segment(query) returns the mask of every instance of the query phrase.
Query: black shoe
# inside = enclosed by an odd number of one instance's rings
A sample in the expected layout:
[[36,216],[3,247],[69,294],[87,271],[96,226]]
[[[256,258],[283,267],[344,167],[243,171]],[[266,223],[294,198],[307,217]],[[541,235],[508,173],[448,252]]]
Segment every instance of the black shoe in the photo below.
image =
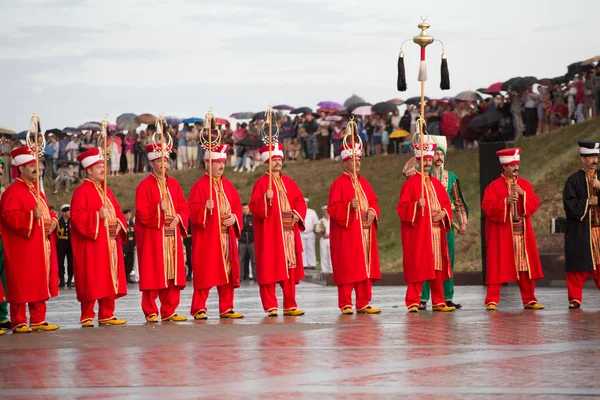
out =
[[75,285],[71,282],[67,282],[67,287],[69,288],[73,288],[74,286]]
[[128,278],[127,281],[128,284],[133,284],[136,283],[132,280]]
[[580,307],[580,303],[574,301],[569,304],[569,309],[579,309]]
[[426,310],[427,308],[427,302],[425,302],[421,301],[418,307],[419,310]]
[[454,308],[458,309],[462,308],[462,304],[458,304],[453,302],[454,301],[446,301],[446,305],[449,307],[456,307]]
[[59,288],[65,288],[65,283],[63,282],[61,283],[59,283]]
[[0,323],[0,328],[9,329],[11,328],[11,321],[9,320],[5,320],[1,322]]
[[189,275],[186,279],[187,282],[191,282],[192,281],[192,277],[189,277]]

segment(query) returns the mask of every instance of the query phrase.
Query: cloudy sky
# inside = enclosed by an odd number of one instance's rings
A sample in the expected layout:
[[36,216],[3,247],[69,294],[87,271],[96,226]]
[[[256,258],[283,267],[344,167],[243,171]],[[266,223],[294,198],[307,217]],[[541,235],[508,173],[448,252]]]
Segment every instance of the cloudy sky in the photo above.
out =
[[44,129],[77,125],[90,120],[101,120],[106,112],[112,121],[123,112],[175,115],[184,117],[203,116],[210,105],[217,116],[226,117],[233,112],[264,110],[269,103],[314,107],[318,101],[330,100],[342,102],[354,92],[372,102],[418,95],[418,47],[410,43],[405,48],[409,91],[400,94],[395,90],[397,54],[402,41],[416,35],[420,15],[427,14],[432,26],[428,33],[444,42],[449,61],[452,89],[446,93],[439,90],[439,61],[441,50],[438,44],[428,47],[429,71],[426,94],[433,97],[452,95],[462,90],[473,89],[520,75],[532,75],[542,78],[563,75],[569,63],[600,55],[600,37],[597,30],[600,2],[593,0],[573,2],[550,0],[459,1],[341,0],[118,0],[0,0],[0,123],[18,131],[26,129],[33,110],[38,110]]

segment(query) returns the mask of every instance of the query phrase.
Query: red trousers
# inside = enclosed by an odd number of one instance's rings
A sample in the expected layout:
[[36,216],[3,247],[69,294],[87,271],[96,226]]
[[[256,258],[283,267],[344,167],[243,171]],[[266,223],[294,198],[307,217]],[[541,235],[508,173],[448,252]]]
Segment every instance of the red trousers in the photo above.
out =
[[[232,284],[224,284],[226,285],[217,286],[217,290],[219,297],[219,311],[220,315],[233,311],[234,295],[234,288]],[[207,312],[206,303],[211,288],[203,288],[194,290],[191,307],[191,315],[194,316],[199,312]]]
[[[284,310],[292,310],[297,309],[297,305],[295,297],[295,288],[296,284],[295,277],[295,269],[289,269],[289,278],[283,281],[278,282],[282,288],[283,296]],[[269,283],[271,284],[260,285],[259,290],[263,308],[266,312],[278,309],[278,301],[276,295],[276,283]]]
[[160,298],[161,305],[160,310],[161,319],[167,319],[174,315],[180,301],[180,287],[175,286],[173,280],[169,280],[167,288],[155,290],[146,290],[142,291],[142,309],[146,318],[153,316],[158,316],[159,311],[155,299]]
[[582,303],[582,291],[584,282],[586,281],[589,276],[593,277],[595,283],[600,291],[600,269],[597,268],[595,271],[577,272],[566,272],[566,280],[568,288],[568,296],[569,302],[576,302],[580,304]]
[[12,329],[22,326],[27,325],[26,309],[29,305],[30,323],[31,326],[46,324],[45,316],[46,318],[46,300],[42,300],[40,301],[25,303],[10,303],[10,317],[12,325]]
[[[444,297],[443,282],[442,271],[436,271],[436,275],[435,279],[429,281],[431,292],[432,306],[445,306],[446,304]],[[414,306],[419,306],[421,299],[421,294],[424,281],[407,284],[407,290],[405,298],[405,303],[407,308]]]
[[[535,291],[535,281],[529,278],[528,272],[519,272],[519,276],[520,278],[517,282],[519,287],[523,303],[525,305],[533,303],[538,303],[534,293]],[[485,301],[485,305],[492,304],[498,305],[499,304],[502,284],[489,284],[487,290],[487,295]]]
[[369,307],[372,296],[372,279],[367,279],[362,281],[343,284],[337,284],[338,292],[338,305],[341,310],[347,307],[352,308],[352,291],[354,288],[356,299],[356,309],[359,310]]
[[[115,300],[115,296],[111,296],[99,299],[98,300],[98,322],[104,322],[110,320],[114,318]],[[83,322],[94,319],[95,315],[94,309],[95,301],[90,301],[88,302],[81,302],[81,317],[80,321]]]

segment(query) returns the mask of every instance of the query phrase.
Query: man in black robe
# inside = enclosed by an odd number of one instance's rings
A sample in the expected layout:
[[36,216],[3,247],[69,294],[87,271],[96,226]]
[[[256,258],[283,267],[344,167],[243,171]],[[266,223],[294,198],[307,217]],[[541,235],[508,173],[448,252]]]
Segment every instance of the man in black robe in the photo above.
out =
[[579,141],[581,159],[583,167],[567,179],[563,193],[563,203],[566,216],[565,249],[565,266],[567,278],[569,308],[574,309],[579,308],[582,302],[582,290],[585,280],[591,276],[600,290],[600,208],[598,202],[598,194],[600,190],[599,172],[597,168],[600,154],[600,142],[587,141]]

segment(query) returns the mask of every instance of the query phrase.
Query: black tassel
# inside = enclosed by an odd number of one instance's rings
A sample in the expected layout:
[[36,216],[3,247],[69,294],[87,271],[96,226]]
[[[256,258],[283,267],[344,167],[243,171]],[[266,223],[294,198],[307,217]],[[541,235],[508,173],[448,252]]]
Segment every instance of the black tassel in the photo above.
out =
[[404,61],[404,53],[401,51],[399,55],[398,62],[398,74],[397,87],[398,91],[406,91],[407,89],[405,70]]
[[441,71],[441,78],[440,89],[443,90],[449,90],[450,88],[450,83],[448,66],[447,61],[445,54],[442,54]]

